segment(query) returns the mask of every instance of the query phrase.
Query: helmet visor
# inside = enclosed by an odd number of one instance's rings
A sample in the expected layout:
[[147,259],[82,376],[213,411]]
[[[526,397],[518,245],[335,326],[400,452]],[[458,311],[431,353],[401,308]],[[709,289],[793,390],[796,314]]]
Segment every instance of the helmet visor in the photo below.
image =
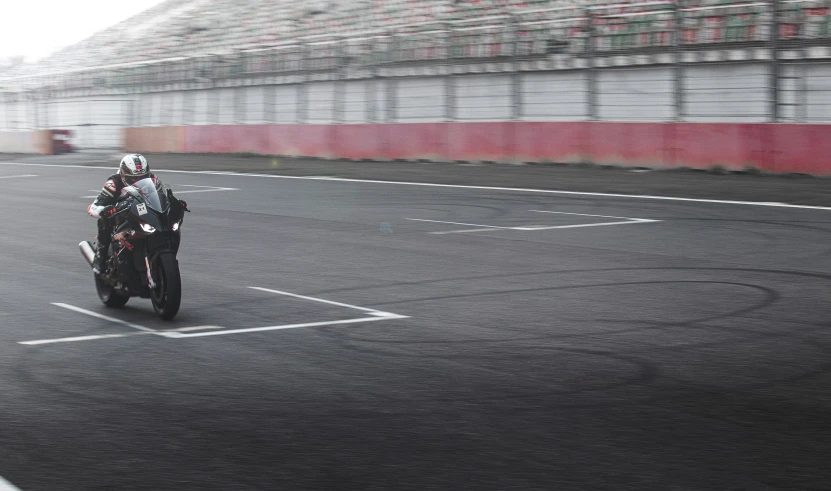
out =
[[147,173],[140,175],[123,175],[124,184],[129,186],[133,185],[137,182],[148,177]]

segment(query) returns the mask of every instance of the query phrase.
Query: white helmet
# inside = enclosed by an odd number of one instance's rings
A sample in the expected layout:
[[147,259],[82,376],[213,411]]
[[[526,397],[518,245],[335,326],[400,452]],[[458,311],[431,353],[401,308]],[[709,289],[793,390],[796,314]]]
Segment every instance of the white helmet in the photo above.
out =
[[125,156],[122,160],[119,167],[119,171],[122,181],[125,186],[129,186],[140,180],[149,177],[150,171],[149,166],[145,157],[139,154],[131,154]]

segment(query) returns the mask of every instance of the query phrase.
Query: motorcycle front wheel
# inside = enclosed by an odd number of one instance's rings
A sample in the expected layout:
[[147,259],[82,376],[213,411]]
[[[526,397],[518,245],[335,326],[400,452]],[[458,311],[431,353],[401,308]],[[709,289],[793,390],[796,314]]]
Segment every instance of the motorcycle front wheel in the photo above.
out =
[[164,252],[157,257],[151,266],[152,276],[156,286],[150,290],[150,297],[155,311],[162,319],[169,320],[173,319],[177,314],[179,310],[181,302],[181,279],[177,261],[175,255],[171,252]]

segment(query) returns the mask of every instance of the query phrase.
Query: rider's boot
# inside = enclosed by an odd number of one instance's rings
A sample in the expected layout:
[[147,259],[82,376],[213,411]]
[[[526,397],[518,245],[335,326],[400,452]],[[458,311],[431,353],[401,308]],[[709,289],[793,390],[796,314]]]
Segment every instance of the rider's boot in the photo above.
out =
[[93,272],[99,275],[105,273],[107,269],[107,263],[109,256],[109,247],[99,247],[93,262]]

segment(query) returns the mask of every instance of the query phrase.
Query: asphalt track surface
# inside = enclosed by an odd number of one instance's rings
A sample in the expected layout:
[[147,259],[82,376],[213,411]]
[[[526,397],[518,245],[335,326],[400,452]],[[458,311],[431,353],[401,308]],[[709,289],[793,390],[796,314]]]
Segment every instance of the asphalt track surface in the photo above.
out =
[[[0,476],[22,490],[285,490],[301,489],[422,490],[721,490],[826,489],[831,478],[831,320],[831,210],[305,178],[157,172],[190,203],[179,261],[185,289],[182,312],[173,323],[156,319],[148,300],[133,299],[124,310],[106,309],[95,296],[91,273],[76,246],[93,235],[96,226],[84,210],[108,169],[62,167],[71,158],[21,159],[60,166],[0,165],[0,388]],[[212,157],[211,165],[239,171],[252,160]],[[469,173],[468,182],[490,179],[487,166],[447,172]],[[167,157],[155,167],[188,168],[189,158]],[[820,205],[826,181],[808,179],[817,190],[812,203]],[[792,185],[783,180],[762,183],[780,191]],[[553,187],[529,177],[522,187]],[[618,186],[597,180],[598,189]],[[748,196],[750,185],[734,191]]]

